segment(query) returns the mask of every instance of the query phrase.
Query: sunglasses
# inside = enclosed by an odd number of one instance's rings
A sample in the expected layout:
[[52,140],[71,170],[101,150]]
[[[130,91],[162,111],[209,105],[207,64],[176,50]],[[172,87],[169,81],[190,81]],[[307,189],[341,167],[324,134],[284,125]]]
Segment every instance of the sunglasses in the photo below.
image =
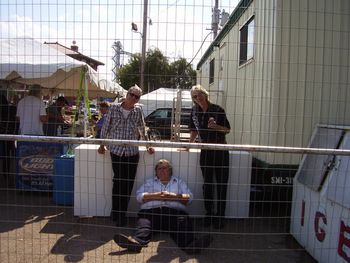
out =
[[196,99],[200,96],[198,95],[193,95],[192,98],[194,99]]
[[128,96],[129,94],[132,98],[133,97],[138,100],[139,98],[140,100],[140,96],[133,93],[128,93]]

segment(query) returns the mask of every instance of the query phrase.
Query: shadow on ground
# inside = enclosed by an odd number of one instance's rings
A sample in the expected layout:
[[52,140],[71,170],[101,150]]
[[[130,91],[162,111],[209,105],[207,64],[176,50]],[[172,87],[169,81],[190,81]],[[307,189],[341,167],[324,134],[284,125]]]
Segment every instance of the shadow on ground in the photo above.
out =
[[283,216],[263,217],[256,213],[252,218],[244,219],[230,219],[223,230],[218,230],[211,228],[202,228],[200,219],[194,220],[195,227],[200,234],[209,233],[213,234],[214,240],[210,247],[198,255],[188,255],[176,246],[169,236],[163,233],[155,235],[153,240],[148,247],[142,249],[141,253],[128,253],[113,242],[113,235],[117,233],[132,234],[135,219],[131,217],[127,228],[117,228],[109,218],[79,218],[73,216],[73,207],[58,206],[53,203],[50,193],[20,192],[12,188],[1,188],[0,193],[0,239],[1,245],[0,262],[93,262],[218,262],[222,263],[231,262],[315,262],[309,255],[294,239],[289,233],[289,219]]

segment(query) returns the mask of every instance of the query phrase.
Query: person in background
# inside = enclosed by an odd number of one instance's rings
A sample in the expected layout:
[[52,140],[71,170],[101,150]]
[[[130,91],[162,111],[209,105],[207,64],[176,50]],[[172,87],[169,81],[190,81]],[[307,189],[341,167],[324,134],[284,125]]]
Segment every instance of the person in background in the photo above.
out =
[[[128,206],[136,175],[139,158],[139,149],[137,146],[117,145],[111,145],[113,144],[107,146],[111,156],[113,173],[112,204],[111,219],[115,221],[117,226],[125,226],[127,222],[126,217],[126,213]],[[143,113],[141,108],[135,104],[139,101],[142,91],[136,84],[130,88],[124,101],[111,105],[104,121],[101,132],[101,139],[108,139],[131,140],[147,139],[145,132],[145,123]],[[98,153],[104,154],[106,150],[105,146],[101,145],[98,149]],[[148,147],[147,148],[148,153],[153,154],[155,149]]]
[[199,237],[195,237],[192,224],[185,207],[193,200],[193,195],[185,182],[180,178],[172,175],[172,167],[170,162],[165,159],[160,159],[155,166],[155,176],[147,180],[138,190],[136,194],[137,201],[141,204],[141,210],[139,211],[136,226],[136,230],[133,236],[127,236],[123,234],[118,234],[114,236],[114,241],[121,247],[133,252],[140,252],[142,248],[146,246],[151,240],[152,232],[157,231],[168,231],[176,244],[185,251],[190,254],[195,253],[199,253],[203,248],[207,248],[210,244],[213,238],[209,235],[204,235]]
[[43,123],[47,122],[47,117],[44,103],[41,98],[41,85],[34,85],[30,87],[28,95],[19,101],[17,107],[17,111],[16,115],[18,119],[19,123],[19,133],[23,135],[44,135],[43,128]]
[[66,121],[62,113],[62,110],[64,106],[68,105],[68,101],[62,96],[61,96],[56,99],[56,101],[47,108],[47,118],[48,120],[46,124],[44,124],[44,131],[46,136],[58,136],[62,135],[63,131],[64,125],[68,125],[69,123],[70,122]]
[[[204,222],[205,226],[209,226],[213,224],[215,228],[220,229],[225,226],[224,216],[225,216],[226,201],[227,185],[229,177],[229,152],[225,150],[212,150],[202,149],[200,155],[200,165],[204,181],[203,188],[204,203],[206,211],[206,217]],[[191,112],[190,129],[190,142],[195,142],[196,138],[200,143],[226,144],[226,140],[225,136],[229,133],[231,128],[224,109],[218,105],[214,104],[209,101],[209,93],[200,85],[192,86],[191,93],[192,100],[195,104]],[[215,214],[214,186],[216,181],[216,191],[217,195],[216,210]]]
[[101,102],[99,105],[100,115],[101,113],[101,118],[97,121],[95,126],[96,128],[96,138],[100,138],[101,136],[101,130],[106,117],[106,115],[108,111],[109,107],[109,103],[107,102]]
[[[16,119],[16,106],[9,104],[7,99],[5,95],[0,95],[0,134],[17,134],[18,130],[18,123]],[[14,181],[12,182],[9,181],[10,165],[12,160],[14,160],[15,149],[15,145],[14,141],[7,140],[5,141],[0,141],[0,158],[3,162],[1,173],[3,174],[4,178],[7,182],[6,182],[5,186],[10,186],[14,185]]]

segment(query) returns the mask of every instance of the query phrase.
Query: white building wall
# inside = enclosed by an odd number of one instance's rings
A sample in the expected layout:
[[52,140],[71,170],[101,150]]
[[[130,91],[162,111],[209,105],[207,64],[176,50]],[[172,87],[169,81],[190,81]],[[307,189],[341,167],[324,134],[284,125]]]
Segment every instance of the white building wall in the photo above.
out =
[[[334,1],[320,0],[296,1],[288,0],[286,1],[276,1],[276,41],[275,45],[276,55],[275,60],[273,90],[274,98],[272,112],[277,113],[273,121],[273,128],[276,132],[276,145],[285,146],[304,147],[306,146],[317,123],[346,125],[350,123],[349,107],[350,97],[345,87],[349,85],[348,73],[349,69],[349,39],[350,11],[349,0],[338,0]],[[291,163],[300,161],[297,155],[290,159]],[[280,160],[285,163],[286,160]]]
[[[227,137],[229,143],[240,144],[256,144],[260,145],[306,147],[316,123],[350,125],[350,92],[349,88],[350,62],[349,50],[350,0],[337,0],[333,1],[321,0],[296,1],[290,0],[255,0],[243,14],[238,21],[203,65],[198,75],[198,81],[209,90],[213,101],[224,106],[233,130]],[[255,42],[254,59],[245,65],[239,66],[239,30],[249,19],[253,14],[255,18]],[[254,156],[270,163],[281,164],[297,164],[301,161],[298,155],[263,153]],[[216,61],[214,82],[209,86],[209,63],[214,56]],[[219,71],[219,62],[221,54],[225,56],[223,69]],[[221,87],[224,92],[217,92]]]

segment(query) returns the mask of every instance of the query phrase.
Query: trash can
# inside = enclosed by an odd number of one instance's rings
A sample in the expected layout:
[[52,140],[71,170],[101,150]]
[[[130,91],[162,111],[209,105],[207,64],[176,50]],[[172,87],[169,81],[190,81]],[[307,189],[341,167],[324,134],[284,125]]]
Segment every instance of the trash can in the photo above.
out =
[[54,164],[53,188],[53,200],[55,204],[60,205],[73,205],[74,199],[74,156],[70,155],[63,155],[55,159]]

